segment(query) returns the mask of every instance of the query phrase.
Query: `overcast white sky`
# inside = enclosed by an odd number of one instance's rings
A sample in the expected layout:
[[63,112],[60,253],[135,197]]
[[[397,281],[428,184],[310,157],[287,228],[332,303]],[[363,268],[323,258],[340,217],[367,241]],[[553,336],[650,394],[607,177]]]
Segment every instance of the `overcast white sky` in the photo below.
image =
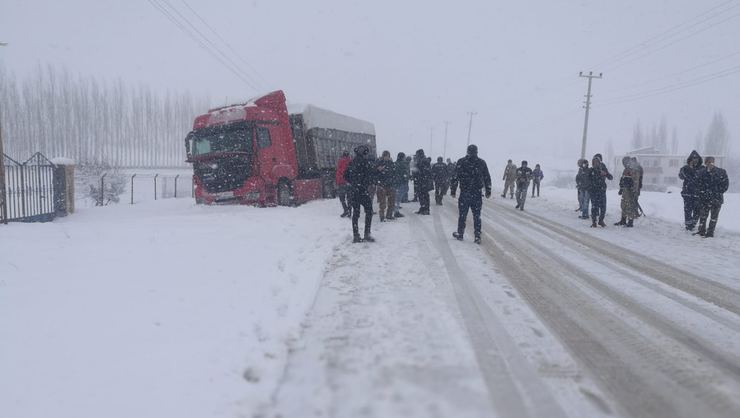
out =
[[[740,66],[740,1],[651,0],[511,1],[479,0],[440,1],[340,0],[187,0],[188,4],[222,35],[257,72],[255,88],[246,85],[177,28],[147,0],[112,1],[96,0],[0,0],[0,40],[11,44],[0,50],[1,63],[19,75],[41,62],[62,65],[75,72],[144,83],[163,89],[187,90],[200,95],[209,95],[216,105],[241,100],[272,89],[284,89],[290,101],[310,103],[375,122],[380,149],[411,152],[420,147],[429,148],[431,126],[434,130],[433,156],[441,154],[445,120],[450,121],[447,156],[463,155],[468,125],[466,111],[476,110],[471,137],[495,167],[507,158],[554,162],[555,158],[578,159],[583,125],[582,102],[587,81],[578,78],[578,71],[604,72],[604,79],[594,81],[594,98],[587,155],[603,151],[606,140],[613,139],[616,152],[626,151],[636,119],[648,125],[665,117],[671,129],[675,124],[682,142],[681,153],[689,153],[698,130],[706,130],[714,111],[721,110],[728,120],[735,154],[740,150],[740,72],[668,94],[607,106],[608,99],[673,85]],[[697,26],[685,27],[662,40],[644,43],[672,27],[700,15],[715,6],[722,7]],[[166,0],[193,21],[223,49],[229,51],[187,8],[182,0]],[[619,53],[643,42],[628,60],[613,62]],[[246,71],[254,73],[245,63],[234,57]]]

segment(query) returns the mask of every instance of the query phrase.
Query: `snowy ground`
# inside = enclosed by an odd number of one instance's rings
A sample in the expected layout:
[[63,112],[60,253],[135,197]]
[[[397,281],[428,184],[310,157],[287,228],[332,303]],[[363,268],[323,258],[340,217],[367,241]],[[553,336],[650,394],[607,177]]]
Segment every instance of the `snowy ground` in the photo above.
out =
[[[0,406],[11,417],[291,417],[295,416],[444,417],[638,417],[734,417],[740,415],[740,276],[740,222],[730,210],[739,204],[737,195],[728,195],[715,240],[702,240],[683,231],[680,195],[646,192],[640,200],[648,215],[632,229],[613,227],[592,229],[574,213],[575,191],[543,188],[542,197],[528,200],[525,212],[515,211],[511,199],[485,200],[483,245],[453,240],[457,209],[451,200],[428,217],[411,215],[391,223],[373,225],[377,243],[350,244],[349,221],[339,218],[337,201],[316,202],[297,208],[197,207],[187,198],[89,209],[50,224],[12,225],[0,229]],[[616,194],[609,194],[609,221],[617,221],[619,204]]]

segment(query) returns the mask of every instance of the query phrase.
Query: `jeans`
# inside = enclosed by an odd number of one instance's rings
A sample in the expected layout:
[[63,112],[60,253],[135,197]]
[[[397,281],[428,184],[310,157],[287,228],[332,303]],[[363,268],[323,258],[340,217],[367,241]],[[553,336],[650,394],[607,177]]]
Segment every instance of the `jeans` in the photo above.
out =
[[420,204],[420,207],[419,212],[422,213],[429,213],[430,211],[430,195],[429,191],[422,191],[420,188],[417,192],[418,196],[418,200]]
[[696,225],[698,221],[700,213],[700,206],[697,197],[692,195],[682,195],[684,203],[685,226],[689,229],[693,229]]
[[458,222],[458,234],[463,237],[466,226],[466,220],[469,208],[473,214],[474,231],[475,237],[481,237],[481,221],[482,195],[480,193],[476,194],[467,194],[461,193],[458,202],[459,215]]
[[447,190],[449,186],[449,183],[445,182],[435,182],[435,200],[436,204],[441,205],[443,200],[443,196],[447,193]]
[[371,197],[366,191],[353,190],[352,199],[352,225],[353,233],[355,236],[359,235],[359,227],[358,223],[360,214],[360,207],[364,207],[365,218],[364,232],[366,236],[370,235],[373,212]]
[[578,189],[578,194],[579,206],[581,211],[581,215],[583,218],[587,218],[589,213],[589,203],[590,195],[589,190]]
[[591,215],[593,222],[599,221],[603,221],[605,216],[606,207],[607,201],[606,194],[606,190],[593,190],[589,192],[591,204]]
[[533,182],[532,197],[536,196],[535,195],[535,188],[537,192],[537,197],[541,196],[540,195],[540,183],[539,181],[535,181]]
[[523,208],[526,200],[528,187],[528,184],[517,184],[516,196],[517,204],[519,208]]
[[[713,236],[714,232],[718,219],[718,215],[721,209],[722,203],[710,203],[708,204],[702,204],[700,210],[699,225],[698,230],[700,234],[704,235]],[[706,226],[707,217],[710,217],[709,226]]]

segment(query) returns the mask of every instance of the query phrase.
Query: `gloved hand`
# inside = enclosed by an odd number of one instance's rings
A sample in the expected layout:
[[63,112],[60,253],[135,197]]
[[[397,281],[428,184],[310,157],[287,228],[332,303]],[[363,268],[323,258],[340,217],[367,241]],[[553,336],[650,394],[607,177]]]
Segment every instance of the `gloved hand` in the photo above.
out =
[[486,191],[485,193],[485,197],[488,198],[492,197],[491,196],[491,191]]

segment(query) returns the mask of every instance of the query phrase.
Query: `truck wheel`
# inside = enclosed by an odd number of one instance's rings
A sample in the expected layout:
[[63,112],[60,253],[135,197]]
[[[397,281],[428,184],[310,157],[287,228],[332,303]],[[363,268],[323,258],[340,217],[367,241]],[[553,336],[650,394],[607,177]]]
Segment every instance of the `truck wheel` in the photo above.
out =
[[289,206],[292,201],[291,191],[289,183],[286,181],[280,181],[278,185],[277,194],[277,202],[279,206]]

